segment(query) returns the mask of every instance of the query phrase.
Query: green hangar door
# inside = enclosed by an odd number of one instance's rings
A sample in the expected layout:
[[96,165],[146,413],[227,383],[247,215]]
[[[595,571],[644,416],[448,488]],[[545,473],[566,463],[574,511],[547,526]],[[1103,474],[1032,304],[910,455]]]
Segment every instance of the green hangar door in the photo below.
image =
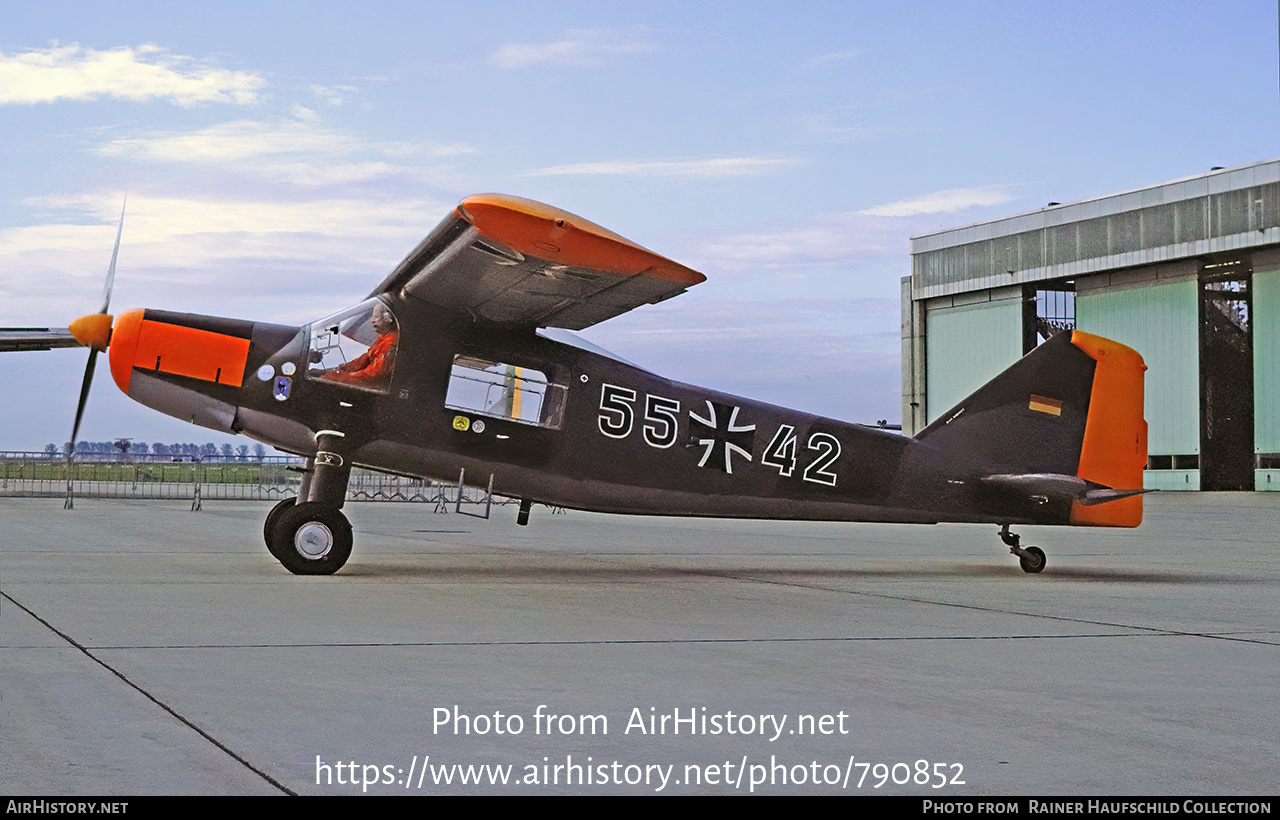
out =
[[1253,344],[1251,328],[1251,269],[1246,261],[1235,260],[1204,265],[1199,277],[1200,359],[1200,489],[1213,491],[1254,490],[1254,395]]

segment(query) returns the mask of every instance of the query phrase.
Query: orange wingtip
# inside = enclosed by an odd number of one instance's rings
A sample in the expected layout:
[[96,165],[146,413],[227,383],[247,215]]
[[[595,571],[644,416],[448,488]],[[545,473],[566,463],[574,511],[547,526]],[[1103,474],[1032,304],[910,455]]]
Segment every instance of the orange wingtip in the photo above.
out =
[[479,194],[465,198],[455,212],[485,236],[525,255],[574,267],[627,275],[642,274],[692,286],[706,280],[704,275],[659,255],[596,224],[566,211],[532,200],[500,194]]
[[[1143,487],[1143,470],[1147,460],[1147,426],[1143,416],[1144,401],[1143,388],[1145,365],[1140,354],[1123,344],[1081,331],[1073,331],[1072,342],[1097,362],[1077,476],[1116,489],[1137,489]],[[1093,506],[1073,505],[1069,522],[1078,525],[1136,527],[1142,522],[1142,495]]]

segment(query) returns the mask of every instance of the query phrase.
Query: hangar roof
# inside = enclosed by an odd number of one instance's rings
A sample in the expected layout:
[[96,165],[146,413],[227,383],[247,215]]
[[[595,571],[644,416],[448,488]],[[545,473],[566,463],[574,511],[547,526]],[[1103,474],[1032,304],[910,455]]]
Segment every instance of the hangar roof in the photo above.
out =
[[1238,249],[1280,245],[1280,162],[1278,158],[1072,203],[1048,206],[1036,211],[912,237],[912,298],[919,299],[1030,282],[1074,277],[1095,272],[1175,260]]

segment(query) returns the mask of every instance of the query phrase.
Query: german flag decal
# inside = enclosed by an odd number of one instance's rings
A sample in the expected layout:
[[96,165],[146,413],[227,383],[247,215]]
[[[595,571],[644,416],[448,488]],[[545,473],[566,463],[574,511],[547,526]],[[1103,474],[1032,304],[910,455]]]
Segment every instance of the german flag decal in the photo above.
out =
[[1030,398],[1029,407],[1030,410],[1056,416],[1061,416],[1063,401],[1032,394]]

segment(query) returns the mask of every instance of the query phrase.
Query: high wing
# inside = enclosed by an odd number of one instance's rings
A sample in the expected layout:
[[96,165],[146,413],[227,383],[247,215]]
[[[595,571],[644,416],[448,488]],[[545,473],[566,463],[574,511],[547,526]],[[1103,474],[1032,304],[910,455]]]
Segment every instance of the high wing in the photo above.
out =
[[48,350],[56,348],[79,347],[83,344],[76,339],[68,328],[0,328],[0,352],[31,351]]
[[702,274],[656,254],[581,217],[532,200],[497,194],[468,196],[373,292],[373,296],[389,292],[467,313],[478,323],[507,328],[552,327],[580,330],[637,307],[667,299],[706,279]]

